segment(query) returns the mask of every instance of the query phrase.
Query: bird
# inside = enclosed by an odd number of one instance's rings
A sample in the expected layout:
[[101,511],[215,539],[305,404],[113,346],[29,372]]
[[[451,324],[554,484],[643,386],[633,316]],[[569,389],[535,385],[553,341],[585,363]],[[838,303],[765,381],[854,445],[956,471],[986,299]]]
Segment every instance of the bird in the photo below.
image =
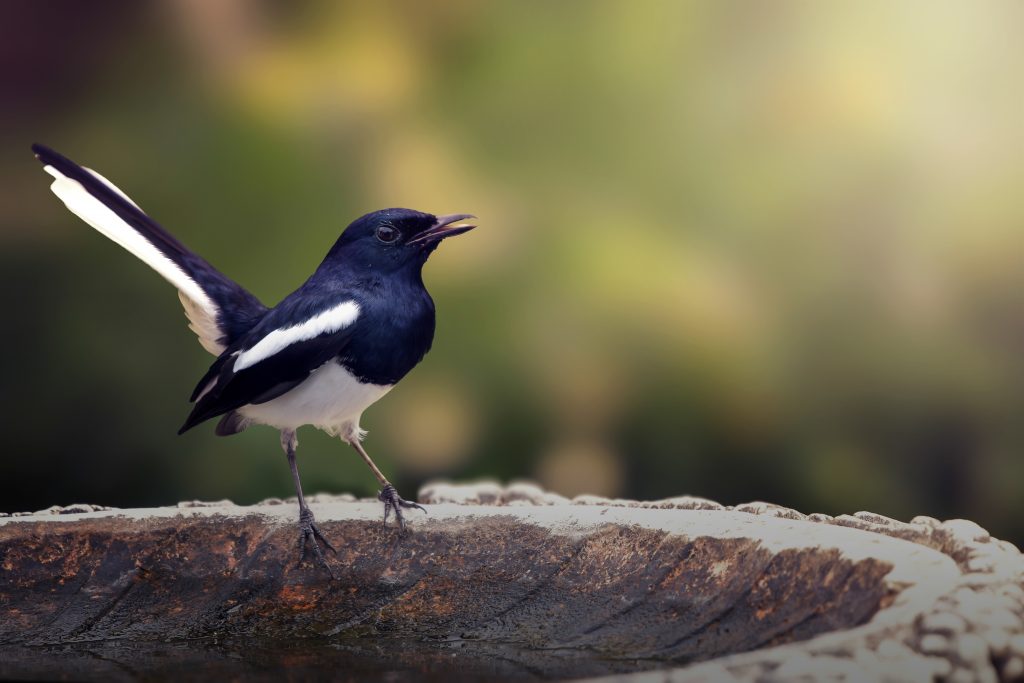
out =
[[362,412],[389,392],[430,351],[435,331],[435,305],[421,278],[425,262],[442,241],[477,227],[463,222],[476,216],[464,213],[436,215],[399,207],[363,214],[344,229],[315,271],[295,290],[271,308],[176,239],[104,176],[36,143],[31,150],[53,180],[50,188],[72,213],[144,262],[176,287],[190,327],[205,350],[217,356],[190,396],[193,406],[178,434],[217,417],[216,435],[232,436],[255,424],[276,428],[292,475],[299,508],[299,565],[304,561],[310,548],[318,563],[336,577],[323,549],[338,553],[320,529],[303,494],[296,458],[298,428],[309,425],[339,438],[356,450],[379,482],[378,498],[384,505],[384,526],[391,512],[400,531],[407,529],[403,510],[426,508],[402,498],[363,448]]

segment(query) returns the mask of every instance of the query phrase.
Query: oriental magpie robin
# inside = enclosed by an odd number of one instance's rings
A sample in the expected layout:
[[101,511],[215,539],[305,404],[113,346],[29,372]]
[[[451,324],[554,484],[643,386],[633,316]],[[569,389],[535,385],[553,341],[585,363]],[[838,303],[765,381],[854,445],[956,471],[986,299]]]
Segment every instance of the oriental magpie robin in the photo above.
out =
[[74,214],[145,262],[177,288],[185,313],[202,346],[217,357],[190,396],[195,406],[178,433],[219,416],[215,432],[221,436],[233,435],[256,423],[278,428],[297,491],[300,525],[300,564],[310,545],[317,559],[334,575],[319,544],[335,551],[318,527],[302,492],[296,461],[297,428],[310,424],[347,442],[359,453],[381,485],[378,497],[384,504],[384,523],[392,510],[400,528],[404,528],[403,508],[424,508],[402,498],[364,450],[359,422],[362,412],[389,391],[430,350],[435,328],[435,308],[422,280],[422,267],[441,240],[475,228],[459,222],[474,217],[468,214],[437,216],[397,207],[363,215],[344,230],[314,273],[296,290],[271,309],[182,244],[148,216],[131,199],[102,176],[39,144],[31,149],[54,180],[50,188]]

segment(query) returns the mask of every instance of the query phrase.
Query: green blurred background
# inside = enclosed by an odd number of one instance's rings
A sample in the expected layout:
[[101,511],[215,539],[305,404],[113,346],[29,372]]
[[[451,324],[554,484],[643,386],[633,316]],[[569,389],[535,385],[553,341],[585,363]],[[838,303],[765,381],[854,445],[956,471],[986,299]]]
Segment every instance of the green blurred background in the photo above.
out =
[[[188,331],[173,288],[62,208],[28,149],[33,140],[48,144],[111,178],[178,237],[271,304],[307,277],[345,224],[364,212],[387,206],[478,214],[482,229],[443,246],[424,273],[439,310],[434,351],[394,392],[364,415],[370,453],[408,496],[426,478],[530,477],[559,492],[649,498],[691,493],[733,504],[759,498],[810,512],[844,513],[867,509],[899,518],[967,516],[1005,538],[1024,541],[1024,5],[1014,2],[264,2],[177,0],[165,2],[5,2],[0,30],[0,295],[3,299],[0,509],[10,511],[83,501],[122,506],[157,505],[192,498],[250,501],[292,493],[276,434],[262,427],[222,440],[207,426],[177,437],[192,386],[211,360]],[[306,490],[374,492],[374,479],[347,446],[306,428],[299,452]]]

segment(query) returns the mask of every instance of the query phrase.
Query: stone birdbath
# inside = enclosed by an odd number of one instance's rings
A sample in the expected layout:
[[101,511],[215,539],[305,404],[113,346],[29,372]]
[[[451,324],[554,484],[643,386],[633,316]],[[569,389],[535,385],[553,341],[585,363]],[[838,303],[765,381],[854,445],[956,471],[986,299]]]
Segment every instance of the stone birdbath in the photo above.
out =
[[415,681],[621,680],[652,681],[934,680],[967,681],[1024,680],[1024,560],[1014,545],[994,539],[974,522],[917,517],[907,524],[866,512],[837,517],[805,514],[761,502],[729,507],[691,496],[645,503],[583,496],[570,500],[525,484],[428,485],[419,492],[430,513],[413,517],[407,534],[382,526],[380,503],[346,496],[315,496],[312,505],[325,534],[337,541],[336,581],[315,566],[295,566],[295,506],[276,499],[252,506],[193,502],[167,508],[121,510],[82,505],[0,517],[0,679],[147,680],[304,679]]

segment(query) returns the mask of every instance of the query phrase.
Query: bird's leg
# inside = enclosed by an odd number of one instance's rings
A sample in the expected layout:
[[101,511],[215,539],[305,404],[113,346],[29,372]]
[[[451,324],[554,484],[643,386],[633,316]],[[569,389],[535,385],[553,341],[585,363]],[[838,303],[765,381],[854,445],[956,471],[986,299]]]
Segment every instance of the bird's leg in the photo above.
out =
[[402,509],[414,508],[426,512],[425,508],[414,502],[406,501],[399,496],[396,489],[387,479],[375,464],[360,443],[358,436],[354,436],[348,441],[359,454],[369,467],[382,487],[378,494],[378,499],[384,503],[384,523],[386,527],[389,514],[393,511],[400,529],[405,530],[405,521]]
[[299,525],[300,529],[299,546],[300,553],[299,560],[300,565],[306,557],[307,544],[312,546],[313,552],[317,559],[328,571],[332,578],[337,578],[318,543],[318,539],[328,549],[336,554],[336,550],[324,536],[316,524],[314,516],[311,510],[304,500],[296,459],[297,438],[295,430],[281,430],[281,444],[285,451],[294,481],[299,507]]

